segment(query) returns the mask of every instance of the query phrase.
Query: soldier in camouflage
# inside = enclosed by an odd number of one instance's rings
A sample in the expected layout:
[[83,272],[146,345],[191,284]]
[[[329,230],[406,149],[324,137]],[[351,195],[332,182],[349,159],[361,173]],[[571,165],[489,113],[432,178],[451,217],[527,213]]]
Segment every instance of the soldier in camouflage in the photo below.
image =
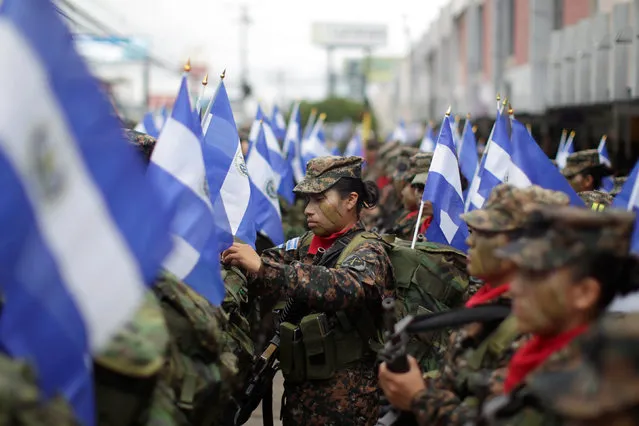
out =
[[394,227],[404,212],[401,194],[405,186],[410,184],[403,178],[410,166],[410,157],[417,153],[417,149],[409,146],[400,145],[388,153],[385,168],[386,173],[390,178],[391,183],[388,197],[385,202],[381,204],[382,212],[382,219],[378,229],[383,232],[386,232]]
[[[585,333],[598,319],[607,314],[607,308],[614,299],[638,290],[639,282],[636,272],[639,261],[629,253],[635,218],[635,213],[610,209],[600,212],[572,207],[537,207],[528,212],[527,224],[520,239],[498,251],[498,256],[517,265],[518,271],[510,287],[518,331],[532,334],[530,341],[520,348],[510,361],[504,384],[505,396],[488,404],[484,410],[485,419],[494,425],[517,424],[528,426],[547,425],[557,421],[559,413],[552,407],[570,408],[580,419],[600,419],[622,407],[624,403],[615,406],[615,398],[623,399],[630,395],[611,388],[604,389],[594,385],[592,372],[570,382],[557,372],[556,368],[571,368],[580,356],[574,352],[579,346],[577,338]],[[551,380],[559,388],[541,393],[535,383],[547,386]],[[632,369],[624,371],[621,363],[616,367],[621,375],[632,374]],[[612,359],[598,358],[595,365],[603,366]],[[611,403],[608,407],[592,405],[594,401]],[[601,347],[606,346],[607,341],[598,341],[593,345]],[[561,395],[562,389],[569,395]]]
[[[415,360],[411,356],[411,370],[405,374],[390,373],[383,363],[380,367],[380,384],[390,402],[397,408],[412,412],[420,425],[442,424],[453,425],[463,425],[476,419],[481,401],[503,393],[503,378],[506,367],[514,352],[527,339],[516,330],[514,318],[510,317],[500,322],[470,324],[453,333],[439,374],[429,373],[424,381]],[[484,280],[484,284],[466,303],[467,308],[489,303],[508,304],[510,284],[516,271],[515,264],[496,258],[496,251],[518,237],[525,224],[526,206],[541,204],[557,206],[568,205],[569,199],[565,194],[540,188],[536,186],[520,189],[503,183],[495,188],[482,209],[462,215],[469,228],[468,270],[471,275]]]
[[614,184],[614,186],[610,193],[613,197],[616,197],[622,189],[628,178],[628,176],[620,176],[622,177],[617,177],[613,178]]
[[249,245],[235,244],[223,254],[223,262],[243,267],[250,273],[250,291],[269,297],[288,297],[291,309],[280,325],[280,364],[285,380],[285,396],[282,411],[284,425],[373,425],[377,419],[379,397],[375,375],[375,354],[368,343],[375,339],[380,327],[382,297],[390,294],[393,278],[390,262],[382,241],[370,240],[358,245],[337,267],[337,260],[348,242],[365,230],[359,221],[360,210],[374,206],[377,200],[376,185],[361,180],[361,157],[320,157],[309,161],[305,178],[294,190],[307,198],[306,216],[311,232],[258,256]]
[[601,163],[598,150],[594,149],[574,152],[568,156],[566,162],[566,166],[561,171],[576,192],[590,191],[597,190],[602,187],[602,179],[613,172],[606,164]]
[[605,209],[611,205],[613,200],[613,196],[606,192],[602,191],[595,190],[593,191],[586,191],[578,193],[579,197],[583,200],[587,208],[596,211],[601,211]]

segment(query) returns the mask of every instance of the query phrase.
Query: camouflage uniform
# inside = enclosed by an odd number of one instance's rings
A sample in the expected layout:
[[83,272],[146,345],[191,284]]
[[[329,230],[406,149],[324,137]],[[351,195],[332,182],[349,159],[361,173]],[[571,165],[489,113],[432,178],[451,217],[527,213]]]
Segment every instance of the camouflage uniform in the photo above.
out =
[[578,151],[569,155],[566,160],[566,165],[560,172],[572,183],[572,179],[579,174],[585,173],[587,174],[596,172],[602,176],[610,175],[612,171],[606,164],[601,163],[598,150],[594,149],[590,149],[588,150]]
[[[477,418],[478,408],[483,402],[503,393],[503,383],[508,363],[513,354],[529,338],[517,332],[514,317],[510,317],[498,324],[472,324],[462,328],[453,334],[438,378],[426,379],[426,388],[413,399],[411,409],[420,425],[463,425]],[[494,189],[483,208],[461,216],[472,228],[486,232],[517,232],[524,226],[526,217],[525,208],[533,204],[568,205],[569,199],[564,193],[542,189],[537,186],[520,189],[503,183]],[[507,294],[492,303],[509,303],[509,298]]]
[[383,212],[383,217],[379,229],[385,232],[393,228],[404,213],[401,199],[400,188],[404,183],[403,177],[410,167],[410,159],[417,151],[417,149],[409,146],[400,145],[389,153],[387,157],[386,168],[386,173],[393,181],[388,199],[380,201]]
[[610,193],[613,197],[617,196],[626,182],[628,178],[628,176],[623,176],[621,177],[616,177],[613,179],[614,183],[614,186]]
[[74,425],[79,425],[75,418],[70,406],[62,397],[56,396],[43,403],[35,374],[27,364],[21,361],[12,359],[0,354],[0,401],[2,401],[2,409],[0,409],[0,425],[7,426],[38,426],[59,425],[63,426]]
[[[634,336],[633,346],[637,346],[638,329],[636,325],[624,330],[624,319],[619,320],[619,314],[610,313],[600,324],[593,327],[562,349],[555,352],[538,367],[527,375],[522,383],[509,394],[493,401],[484,411],[485,419],[495,425],[507,425],[514,424],[528,426],[562,424],[561,415],[572,420],[601,419],[618,410],[622,412],[636,407],[639,399],[635,386],[623,387],[623,381],[632,375],[635,369],[636,359],[629,360],[622,355],[629,346],[609,347],[616,334],[628,343]],[[629,212],[609,210],[597,212],[571,207],[544,207],[533,208],[528,215],[528,222],[522,238],[498,250],[498,256],[513,261],[518,267],[534,272],[544,272],[560,268],[591,253],[608,253],[618,256],[628,256],[635,215]],[[605,372],[617,371],[610,378],[614,377],[617,383],[601,383],[598,374]],[[602,337],[604,333],[613,338],[609,340]]]
[[[333,324],[339,312],[344,312],[346,317],[354,320],[368,315],[372,318],[381,318],[381,301],[392,286],[392,269],[384,247],[379,241],[373,240],[363,243],[337,268],[331,267],[331,262],[323,263],[323,258],[328,259],[341,252],[344,242],[363,231],[363,227],[359,224],[338,239],[324,254],[310,255],[307,246],[298,247],[291,242],[262,254],[262,268],[258,277],[253,277],[251,291],[265,296],[291,298],[309,312],[325,312]],[[338,368],[331,377],[325,380],[306,380],[294,383],[285,379],[285,399],[282,414],[285,425],[373,425],[377,419],[379,397],[375,365],[375,354],[370,349],[366,349],[362,358]],[[361,159],[357,157],[322,157],[309,161],[306,177],[294,190],[299,193],[316,194],[327,190],[343,177],[359,178],[361,171]],[[309,239],[308,233],[301,240]]]
[[611,205],[613,200],[613,196],[606,192],[594,190],[595,191],[584,191],[578,193],[579,197],[583,200],[587,207],[595,211],[599,211],[603,210]]

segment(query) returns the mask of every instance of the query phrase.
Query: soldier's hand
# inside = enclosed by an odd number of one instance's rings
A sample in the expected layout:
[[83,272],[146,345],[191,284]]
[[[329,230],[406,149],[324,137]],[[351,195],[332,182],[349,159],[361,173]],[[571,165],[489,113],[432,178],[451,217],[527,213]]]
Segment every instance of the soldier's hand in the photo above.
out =
[[223,263],[241,267],[250,273],[258,273],[262,265],[262,262],[260,257],[250,245],[235,242],[234,244],[222,253],[222,261]]
[[404,373],[394,373],[388,370],[386,363],[380,365],[378,375],[380,386],[391,405],[399,409],[406,411],[410,411],[412,401],[414,396],[426,387],[421,370],[415,358],[409,355],[408,358],[410,368],[408,372]]

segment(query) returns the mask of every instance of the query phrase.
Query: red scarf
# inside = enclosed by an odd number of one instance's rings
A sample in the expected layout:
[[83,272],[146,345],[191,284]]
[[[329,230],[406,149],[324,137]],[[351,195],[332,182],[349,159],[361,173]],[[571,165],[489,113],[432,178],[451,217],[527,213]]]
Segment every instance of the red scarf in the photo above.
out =
[[584,332],[589,326],[586,324],[554,336],[544,336],[534,335],[531,340],[519,349],[515,354],[509,363],[507,376],[504,385],[504,392],[509,393],[526,378],[526,376],[540,366],[549,356],[565,347],[575,338]]
[[385,176],[380,176],[377,180],[377,185],[380,190],[389,185],[391,181],[389,177]]
[[432,221],[432,216],[428,216],[424,221],[420,228],[420,229],[419,233],[425,236],[426,232],[430,225]]
[[418,215],[419,211],[417,210],[409,212],[405,217],[405,220],[408,220]]
[[313,255],[317,254],[318,250],[321,248],[325,250],[331,247],[336,240],[351,230],[353,226],[349,226],[343,230],[326,237],[320,237],[316,235],[313,235],[308,251],[309,254]]
[[494,300],[508,291],[510,285],[509,283],[501,285],[493,288],[490,284],[486,283],[466,302],[465,307],[470,308],[474,307],[478,305],[485,304]]

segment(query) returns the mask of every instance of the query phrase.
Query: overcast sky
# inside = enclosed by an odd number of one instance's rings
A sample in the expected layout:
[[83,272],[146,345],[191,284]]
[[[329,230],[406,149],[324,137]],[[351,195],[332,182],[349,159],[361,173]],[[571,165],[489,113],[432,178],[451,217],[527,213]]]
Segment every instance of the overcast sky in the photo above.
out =
[[[387,46],[374,52],[378,55],[400,55],[406,52],[408,44],[407,27],[412,40],[419,39],[447,0],[402,0],[382,1],[360,0],[323,0],[318,2],[303,0],[71,0],[123,34],[148,37],[153,54],[169,61],[178,63],[190,56],[193,60],[207,63],[214,74],[227,67],[227,84],[233,86],[239,77],[239,23],[241,4],[247,4],[252,23],[249,29],[249,76],[258,97],[271,98],[283,87],[278,84],[277,75],[281,72],[284,76],[283,89],[288,97],[320,97],[326,92],[326,51],[313,45],[311,39],[312,22],[378,23],[387,25],[389,38]],[[341,70],[343,58],[361,56],[358,51],[345,51],[335,58],[335,69]],[[154,90],[160,90],[161,79],[156,77],[154,81]]]

